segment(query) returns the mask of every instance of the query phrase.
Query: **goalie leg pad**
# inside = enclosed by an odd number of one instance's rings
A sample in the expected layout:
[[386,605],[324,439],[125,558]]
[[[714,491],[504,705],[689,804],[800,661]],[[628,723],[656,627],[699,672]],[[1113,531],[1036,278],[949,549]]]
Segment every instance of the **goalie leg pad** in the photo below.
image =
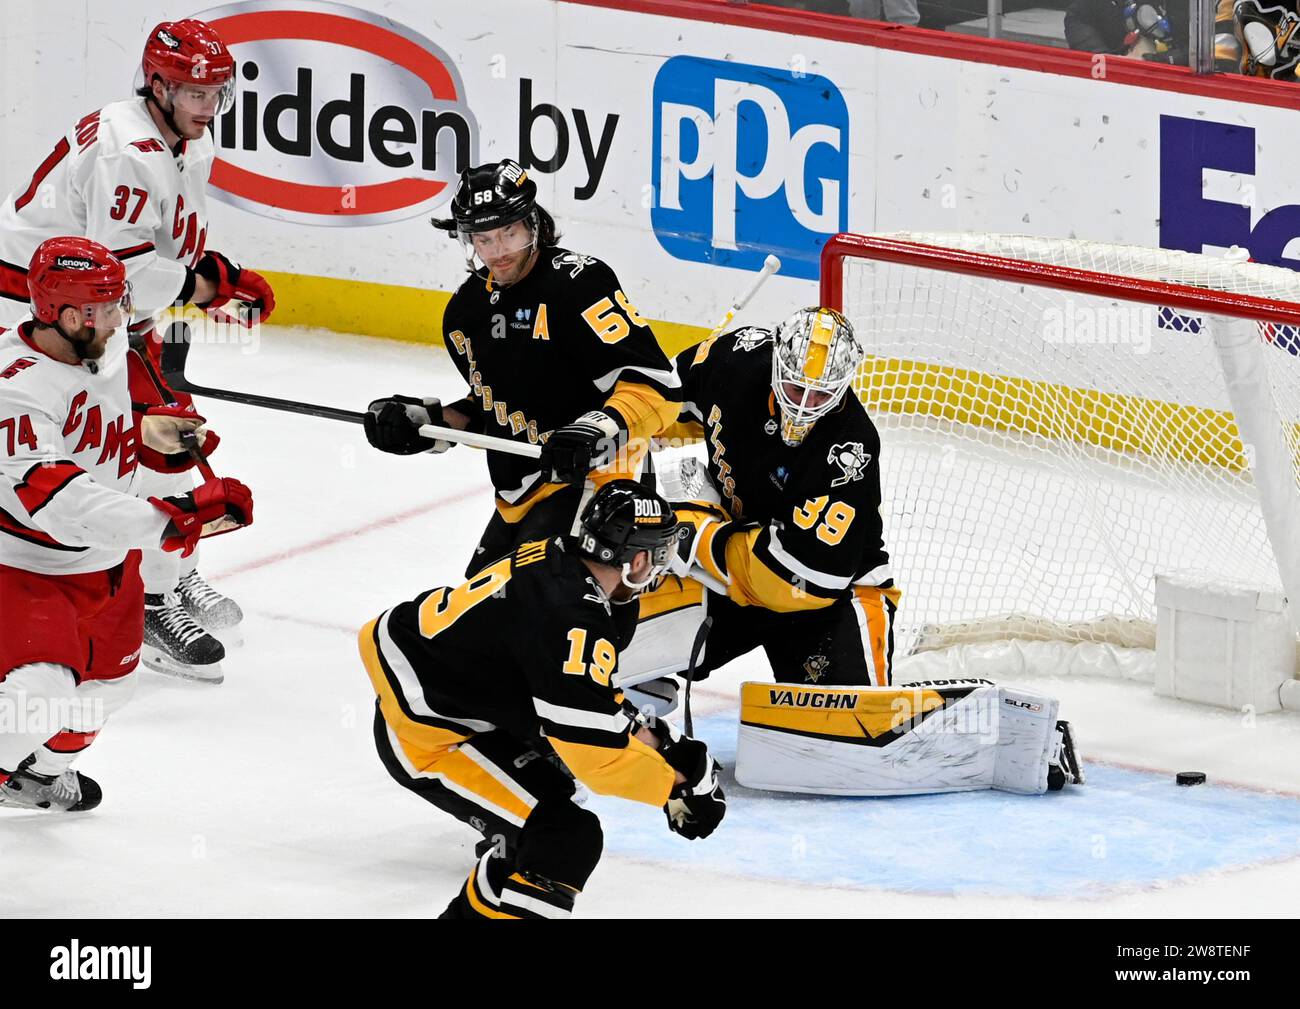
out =
[[[667,676],[684,674],[689,665],[690,654],[696,633],[708,613],[709,606],[703,586],[693,579],[668,576],[657,589],[641,595],[639,619],[632,642],[619,655],[616,685],[625,690],[638,684]],[[649,698],[630,698],[639,707]]]
[[1057,700],[977,679],[919,683],[904,687],[833,688],[747,683],[742,686],[740,731],[735,773],[738,783],[747,787],[803,793],[871,796],[934,793],[992,788],[1025,794],[1041,794],[1048,789],[1048,767],[1058,751]]

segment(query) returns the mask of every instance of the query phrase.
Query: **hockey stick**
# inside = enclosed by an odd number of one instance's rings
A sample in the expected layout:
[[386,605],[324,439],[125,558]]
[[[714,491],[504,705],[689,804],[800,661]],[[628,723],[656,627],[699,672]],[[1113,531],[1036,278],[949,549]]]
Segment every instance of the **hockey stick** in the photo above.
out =
[[[208,398],[286,412],[357,424],[364,423],[365,414],[361,412],[255,394],[215,388],[196,384],[186,377],[185,368],[190,347],[189,328],[184,322],[176,322],[170,327],[162,349],[163,379],[174,390]],[[473,447],[533,458],[541,457],[541,446],[434,425],[422,425],[418,431],[423,437],[465,444]]]
[[683,701],[685,732],[688,737],[694,738],[692,710],[690,701],[691,695],[691,688],[697,666],[713,621],[712,616],[706,616],[698,629],[693,643],[686,676],[686,682]]
[[715,338],[723,333],[742,309],[747,305],[767,279],[781,267],[781,261],[777,256],[770,254],[765,258],[763,266],[751,283],[729,307],[721,322],[712,330],[706,340]]
[[[767,279],[779,269],[781,264],[779,258],[770,254],[766,258],[762,268],[750,284],[733,302],[722,319],[706,337],[706,341],[714,339],[723,333],[738,313],[744,308]],[[581,523],[581,516],[595,489],[594,482],[589,479],[584,484],[584,492],[575,511],[571,534],[577,536]]]

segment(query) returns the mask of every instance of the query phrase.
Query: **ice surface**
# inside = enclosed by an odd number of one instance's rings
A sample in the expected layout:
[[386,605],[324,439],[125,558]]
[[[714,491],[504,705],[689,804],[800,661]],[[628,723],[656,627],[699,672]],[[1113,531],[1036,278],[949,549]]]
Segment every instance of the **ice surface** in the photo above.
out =
[[[439,457],[397,458],[369,450],[359,427],[210,401],[199,403],[224,440],[213,464],[254,487],[256,526],[206,543],[200,570],[245,609],[245,645],[229,653],[222,687],[186,684],[143,671],[136,696],[78,763],[104,786],[105,802],[96,812],[78,817],[0,812],[0,853],[7,870],[0,915],[116,916],[424,916],[440,912],[470,868],[475,834],[396,785],[380,766],[370,741],[373,695],[355,650],[355,630],[377,612],[432,585],[456,580],[492,509],[482,456],[464,447]],[[1294,915],[1300,872],[1300,716],[1285,713],[1254,718],[1154,697],[1146,684],[1061,678],[1024,684],[1057,694],[1090,763],[1090,784],[1076,792],[1029,799],[991,793],[881,800],[801,799],[732,788],[729,816],[712,840],[689,842],[668,833],[660,811],[598,797],[590,800],[605,822],[606,853],[578,906],[583,916]],[[373,397],[399,392],[458,398],[465,391],[444,355],[427,348],[269,327],[256,354],[234,346],[196,346],[190,360],[196,381],[361,409]],[[761,654],[739,660],[696,688],[701,732],[724,755],[734,751],[735,684],[767,674]],[[1212,784],[1187,790],[1173,785],[1173,772],[1206,770]]]

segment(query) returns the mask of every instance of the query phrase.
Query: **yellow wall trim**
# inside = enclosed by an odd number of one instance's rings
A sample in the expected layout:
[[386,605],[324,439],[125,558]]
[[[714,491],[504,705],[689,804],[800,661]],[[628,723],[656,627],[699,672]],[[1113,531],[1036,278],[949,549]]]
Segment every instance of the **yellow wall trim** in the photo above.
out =
[[[273,272],[263,273],[275,291],[277,308],[272,320],[275,324],[322,328],[339,332],[360,334],[414,343],[442,346],[441,318],[452,292],[367,282],[355,280]],[[655,320],[649,321],[666,353],[674,354],[698,342],[708,334],[709,328]]]
[[[868,361],[854,386],[870,411],[923,416],[1052,439],[1080,442],[1119,452],[1154,455],[1241,472],[1245,467],[1243,448],[1230,413],[1037,381],[988,375],[976,371],[878,357]],[[312,327],[441,347],[441,318],[452,292],[289,273],[266,272],[277,296],[276,324]],[[659,342],[672,355],[703,340],[710,331],[705,327],[650,319]]]

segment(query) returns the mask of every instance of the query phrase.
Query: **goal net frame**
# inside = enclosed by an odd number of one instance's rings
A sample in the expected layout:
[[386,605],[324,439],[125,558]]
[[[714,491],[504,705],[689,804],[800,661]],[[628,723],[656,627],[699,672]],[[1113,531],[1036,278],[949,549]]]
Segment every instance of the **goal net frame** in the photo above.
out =
[[[865,235],[842,233],[828,240],[821,253],[820,304],[845,311],[847,264],[859,260],[1044,289],[1171,310],[1205,319],[1222,371],[1232,418],[1243,444],[1251,448],[1246,457],[1283,590],[1290,599],[1300,599],[1300,438],[1287,432],[1300,432],[1300,416],[1283,417],[1269,396],[1258,394],[1267,384],[1261,347],[1266,327],[1293,327],[1300,332],[1300,274],[1295,274],[1296,301],[1015,257],[941,244],[945,236],[937,233],[896,233]],[[1087,640],[1154,648],[1154,625],[1093,627],[1080,638],[1068,630],[1061,633],[1031,615],[1005,614],[989,625],[963,621],[954,636],[930,624],[914,643],[917,650],[1009,638]],[[1167,253],[1182,265],[1203,261],[1211,272],[1224,268],[1224,259],[1178,252],[1061,239],[1061,247],[1094,247],[1157,256]],[[955,234],[947,238],[970,246],[986,236],[991,246],[1022,241],[1037,244],[1055,241],[1027,236]],[[1300,630],[1299,606],[1291,608],[1291,621]],[[908,584],[902,579],[903,609],[907,607]],[[888,431],[882,429],[882,448],[889,453]],[[893,554],[888,526],[885,547]]]

